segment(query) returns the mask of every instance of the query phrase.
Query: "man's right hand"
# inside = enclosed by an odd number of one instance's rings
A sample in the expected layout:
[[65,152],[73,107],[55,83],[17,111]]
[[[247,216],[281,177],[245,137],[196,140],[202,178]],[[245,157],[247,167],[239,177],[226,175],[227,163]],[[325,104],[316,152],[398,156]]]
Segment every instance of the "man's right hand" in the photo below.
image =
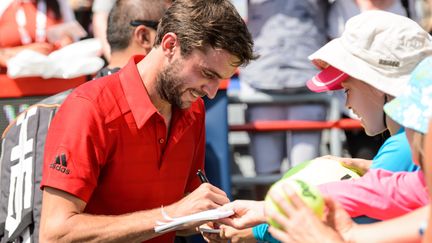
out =
[[165,208],[165,210],[170,217],[178,217],[187,215],[203,211],[212,209],[217,208],[225,204],[230,202],[230,201],[225,192],[218,188],[208,183],[203,183],[196,189],[191,193],[179,201]]

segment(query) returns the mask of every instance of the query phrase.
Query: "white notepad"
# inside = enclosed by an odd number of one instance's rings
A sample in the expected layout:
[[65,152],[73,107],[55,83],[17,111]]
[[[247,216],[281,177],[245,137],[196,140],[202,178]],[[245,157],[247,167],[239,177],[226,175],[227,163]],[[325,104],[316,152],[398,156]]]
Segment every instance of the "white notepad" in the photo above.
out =
[[213,210],[209,210],[193,214],[186,216],[174,218],[171,220],[167,222],[158,222],[159,225],[154,227],[155,232],[158,233],[162,233],[174,230],[188,223],[194,222],[215,220],[228,217],[234,214],[235,213],[231,210],[226,211],[222,211],[218,209],[211,209]]

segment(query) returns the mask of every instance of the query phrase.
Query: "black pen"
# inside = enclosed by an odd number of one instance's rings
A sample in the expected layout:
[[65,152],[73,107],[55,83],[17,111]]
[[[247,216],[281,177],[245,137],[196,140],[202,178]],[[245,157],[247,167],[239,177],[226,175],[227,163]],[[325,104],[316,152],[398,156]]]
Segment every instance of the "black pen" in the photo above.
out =
[[196,173],[202,183],[209,183],[209,181],[203,172],[199,169],[198,169],[197,173]]

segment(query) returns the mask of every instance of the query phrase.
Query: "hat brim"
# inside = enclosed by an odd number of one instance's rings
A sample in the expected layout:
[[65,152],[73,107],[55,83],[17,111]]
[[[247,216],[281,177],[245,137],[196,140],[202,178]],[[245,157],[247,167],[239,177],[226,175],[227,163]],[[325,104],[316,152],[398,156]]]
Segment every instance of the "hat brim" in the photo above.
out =
[[329,66],[323,70],[313,77],[312,79],[308,80],[306,84],[308,88],[312,91],[317,92],[322,92],[342,89],[341,83],[349,77],[346,73],[343,72],[332,66]]
[[384,106],[384,110],[387,115],[394,121],[404,127],[409,128],[421,133],[426,134],[428,129],[429,116],[425,116],[424,107],[418,107],[417,104],[421,101],[416,101],[415,97],[402,95],[388,103]]
[[[360,80],[387,94],[394,96],[398,96],[409,79],[409,74],[397,77],[392,77],[384,75],[378,72],[369,64],[360,58],[354,53],[349,52],[348,49],[344,45],[340,38],[336,38],[325,45],[308,57],[315,63],[325,63],[336,68],[352,77]],[[315,61],[319,59],[319,62]]]

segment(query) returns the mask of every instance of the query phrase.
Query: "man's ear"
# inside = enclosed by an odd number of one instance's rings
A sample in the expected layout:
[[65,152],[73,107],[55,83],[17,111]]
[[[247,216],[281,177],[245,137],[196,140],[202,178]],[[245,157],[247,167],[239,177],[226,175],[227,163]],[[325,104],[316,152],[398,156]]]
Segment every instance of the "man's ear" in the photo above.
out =
[[177,36],[175,33],[169,32],[164,35],[161,42],[161,46],[164,53],[166,55],[170,57],[174,55],[175,51],[178,49],[179,45]]
[[151,31],[149,28],[142,25],[137,27],[136,27],[133,34],[134,34],[134,39],[137,44],[138,45],[143,48],[149,50],[153,47],[154,40],[151,38],[155,38],[151,35]]

